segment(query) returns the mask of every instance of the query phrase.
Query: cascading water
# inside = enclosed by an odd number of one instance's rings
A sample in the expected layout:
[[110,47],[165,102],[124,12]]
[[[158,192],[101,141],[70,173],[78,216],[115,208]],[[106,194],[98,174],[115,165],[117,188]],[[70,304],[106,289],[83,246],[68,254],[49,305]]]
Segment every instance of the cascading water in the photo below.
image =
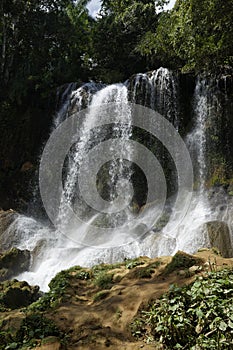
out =
[[[114,102],[118,104],[117,118],[111,132],[121,140],[121,149],[130,154],[131,150],[126,142],[131,136],[131,123],[130,114],[128,110],[128,94],[127,87],[123,84],[115,84],[104,88],[103,86],[91,84],[85,84],[84,86],[74,91],[73,86],[66,88],[65,94],[64,103],[55,118],[54,125],[58,125],[71,114],[89,105],[89,111],[82,123],[81,127],[79,140],[69,156],[68,167],[61,200],[59,214],[57,219],[58,223],[58,230],[54,231],[47,229],[30,218],[21,217],[14,228],[19,237],[20,235],[18,247],[24,249],[36,250],[37,255],[32,266],[32,271],[22,274],[17,278],[25,279],[33,283],[39,283],[42,289],[46,289],[49,281],[54,274],[62,269],[67,268],[75,264],[80,264],[88,266],[103,261],[110,262],[116,260],[122,259],[126,256],[133,256],[131,249],[127,248],[113,252],[109,249],[95,250],[94,248],[82,246],[67,239],[60,234],[69,220],[66,210],[65,203],[69,202],[77,211],[85,211],[85,207],[80,204],[80,199],[78,195],[76,197],[76,183],[80,166],[84,154],[84,150],[90,142],[92,134],[88,131],[92,128],[93,119],[101,112],[101,105]],[[125,176],[124,164],[122,159],[113,159],[110,164],[108,171],[109,175],[110,201],[114,201],[115,197],[114,184],[117,184],[117,192],[125,192],[126,202],[128,201],[125,183],[129,181],[131,174],[129,170]],[[33,239],[24,241],[23,240],[22,226],[30,226],[33,231]],[[80,240],[91,232],[82,232],[82,227],[76,227]],[[123,219],[116,214],[110,222],[114,226],[118,223],[113,220],[119,221]],[[93,215],[89,217],[89,223],[98,220],[98,215]]]
[[[205,223],[217,220],[227,222],[230,229],[232,225],[229,212],[232,212],[232,207],[231,200],[224,195],[216,193],[218,205],[216,205],[216,201],[215,194],[211,196],[211,193],[206,189],[207,173],[207,166],[210,148],[209,141],[211,131],[210,130],[211,124],[214,124],[221,113],[222,107],[218,98],[218,91],[215,90],[219,82],[209,77],[199,76],[197,80],[193,100],[193,112],[194,126],[192,131],[187,135],[186,140],[193,162],[194,168],[195,178],[193,198],[188,212],[182,223],[178,228],[176,236],[178,248],[191,253],[196,252],[199,247],[210,245]],[[223,207],[223,202],[228,203]]]
[[[32,262],[31,271],[23,273],[16,278],[27,280],[30,284],[39,284],[42,289],[46,291],[48,283],[55,274],[61,270],[74,265],[90,266],[102,262],[112,263],[126,258],[131,258],[143,255],[152,256],[170,255],[179,249],[192,253],[207,242],[206,234],[203,230],[203,224],[207,221],[224,218],[230,222],[229,206],[227,211],[221,212],[212,212],[207,200],[203,194],[206,174],[206,123],[212,109],[215,105],[208,92],[209,87],[208,82],[205,78],[199,78],[196,85],[193,107],[194,111],[194,129],[187,137],[187,143],[194,160],[198,165],[196,173],[196,178],[200,188],[195,193],[188,213],[172,237],[167,235],[165,226],[164,231],[155,230],[148,233],[144,238],[114,249],[106,248],[97,249],[71,241],[60,233],[69,220],[66,211],[65,202],[73,206],[77,213],[86,216],[90,223],[104,219],[88,209],[82,203],[79,192],[77,192],[76,187],[80,164],[85,154],[84,150],[102,139],[103,135],[97,136],[89,131],[92,127],[94,121],[101,112],[101,106],[114,102],[118,104],[118,108],[113,126],[109,129],[113,137],[121,139],[120,152],[129,154],[133,152],[127,141],[131,139],[132,133],[131,116],[129,112],[129,100],[133,102],[153,108],[163,115],[178,129],[180,124],[179,87],[177,76],[172,72],[162,67],[156,71],[146,74],[137,74],[132,80],[122,84],[115,84],[108,86],[91,82],[77,89],[75,84],[68,85],[63,93],[60,108],[54,120],[54,126],[58,127],[66,118],[84,108],[89,107],[79,131],[79,138],[69,154],[58,218],[57,219],[60,230],[55,230],[44,225],[31,218],[21,216],[7,229],[14,232],[16,238],[15,243],[19,248],[32,250]],[[125,171],[125,164],[121,158],[117,157],[112,159],[105,171],[107,175],[107,198],[110,203],[114,203],[117,193],[124,193],[124,200],[128,202],[131,195],[130,189],[125,185],[131,181],[132,171],[130,164]],[[87,232],[80,227],[76,227],[81,242],[90,236],[94,239],[93,231]],[[110,220],[113,227],[117,226],[117,221],[126,220],[124,216],[110,215]],[[126,216],[133,215],[129,207]],[[175,222],[169,224],[176,226]]]
[[143,74],[140,73],[136,75],[132,82],[132,96],[131,98],[133,102],[138,104],[147,106],[165,116],[178,130],[179,124],[179,99],[178,95],[179,85],[177,76],[174,72],[162,67],[148,74],[145,73]]
[[206,163],[205,159],[206,153],[206,128],[208,117],[208,110],[209,106],[208,95],[208,83],[206,79],[198,77],[194,95],[194,115],[195,125],[193,131],[187,136],[187,141],[189,148],[194,160],[193,162],[196,168],[195,170],[196,178],[201,192],[205,191],[204,190],[206,170]]
[[[62,232],[70,219],[66,209],[66,204],[72,205],[78,214],[79,215],[89,216],[89,220],[92,222],[98,220],[99,214],[90,214],[90,208],[86,208],[82,201],[79,194],[76,195],[77,180],[79,176],[79,169],[85,155],[85,150],[88,144],[90,148],[93,142],[91,130],[93,129],[95,119],[102,111],[102,107],[104,104],[117,103],[117,117],[115,120],[115,124],[111,131],[111,135],[121,140],[119,153],[123,155],[123,151],[130,155],[131,150],[127,142],[131,136],[131,118],[128,103],[128,92],[126,86],[122,84],[114,84],[100,90],[94,94],[89,105],[90,108],[81,126],[81,129],[79,133],[79,140],[69,158],[68,172],[66,178],[60,206],[60,211],[58,217],[58,226]],[[125,177],[124,163],[122,158],[118,159],[116,156],[111,162],[108,169],[109,177],[108,181],[109,193],[109,200],[110,204],[114,201],[117,193],[125,193],[127,198],[128,194],[125,190],[125,184],[130,182],[130,170],[127,174],[127,177]],[[120,218],[120,214],[118,214],[113,217],[107,216],[113,226],[116,226]],[[94,141],[98,143],[98,136],[94,137]],[[117,191],[113,188],[117,185]],[[80,226],[75,229],[80,230]],[[114,153],[114,148],[111,152]]]

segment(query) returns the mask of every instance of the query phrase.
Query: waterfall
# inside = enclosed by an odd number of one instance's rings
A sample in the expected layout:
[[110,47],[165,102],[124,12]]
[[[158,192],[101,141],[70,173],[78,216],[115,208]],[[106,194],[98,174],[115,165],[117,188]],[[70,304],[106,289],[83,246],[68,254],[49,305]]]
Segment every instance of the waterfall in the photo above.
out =
[[232,220],[229,216],[233,214],[232,207],[232,199],[227,196],[221,188],[208,191],[207,186],[207,181],[213,159],[212,153],[218,153],[214,147],[214,141],[218,140],[220,131],[218,127],[223,111],[223,107],[220,101],[220,93],[218,85],[218,80],[207,76],[198,76],[197,79],[193,99],[193,127],[191,131],[186,137],[186,142],[190,152],[193,161],[195,178],[193,198],[188,212],[182,223],[177,230],[177,245],[183,250],[192,253],[202,246],[208,246],[209,240],[206,229],[205,223],[217,220],[227,222],[230,230],[232,233]]
[[194,130],[187,136],[189,146],[192,153],[195,161],[193,162],[196,166],[196,170],[195,173],[199,184],[200,192],[204,191],[205,180],[206,170],[206,133],[208,114],[208,84],[206,79],[198,77],[194,95],[194,104],[193,102],[194,109],[195,123]]
[[[93,211],[83,203],[80,193],[76,193],[77,181],[79,174],[79,169],[85,156],[85,149],[92,146],[93,140],[92,130],[94,126],[95,118],[102,113],[102,106],[113,102],[117,104],[117,109],[115,124],[112,128],[111,135],[120,139],[120,151],[118,148],[118,156],[113,159],[110,163],[108,171],[109,202],[110,206],[116,200],[116,193],[125,192],[125,201],[129,202],[129,193],[127,193],[125,185],[130,181],[131,174],[129,170],[126,177],[123,156],[123,151],[130,155],[131,149],[127,142],[131,136],[131,116],[128,104],[128,92],[125,84],[113,84],[95,92],[95,94],[88,98],[89,110],[83,121],[79,135],[79,140],[72,151],[69,157],[68,171],[66,177],[63,193],[61,200],[59,216],[58,215],[59,226],[62,232],[70,219],[66,209],[66,204],[72,205],[75,209],[77,214],[85,217],[89,216],[89,220],[93,221],[98,219],[103,220],[103,215],[91,214]],[[107,218],[111,225],[116,226],[120,218],[120,214],[113,216],[108,215]],[[94,142],[102,141],[103,135],[94,137]],[[77,99],[79,105],[81,106],[80,99]],[[77,97],[77,91],[73,94]],[[80,230],[80,226],[75,229]],[[114,147],[111,152],[114,153]],[[118,158],[120,153],[122,156]]]
[[129,85],[132,90],[132,96],[131,98],[133,102],[150,107],[150,108],[155,110],[165,117],[178,129],[179,127],[179,113],[180,115],[179,106],[179,86],[178,77],[175,73],[170,70],[162,67],[157,70],[151,72],[147,74],[146,73],[142,74],[140,73],[135,76],[133,80]]
[[[77,140],[70,150],[64,163],[66,170],[64,174],[63,186],[57,219],[57,230],[40,222],[34,218],[21,215],[7,230],[15,232],[17,246],[21,249],[29,249],[32,253],[32,261],[31,270],[22,274],[16,278],[27,280],[30,284],[39,284],[44,291],[48,288],[48,283],[55,274],[61,270],[76,265],[91,266],[101,262],[111,263],[128,258],[145,255],[150,257],[173,254],[179,249],[192,253],[207,243],[206,233],[203,229],[203,224],[207,221],[218,219],[226,219],[229,223],[233,206],[229,206],[225,209],[213,211],[208,200],[205,189],[207,155],[206,157],[208,122],[211,116],[218,113],[219,105],[210,93],[210,86],[215,84],[204,77],[199,77],[196,84],[193,101],[193,127],[186,139],[187,145],[193,158],[193,162],[197,164],[195,174],[198,185],[193,197],[189,210],[181,223],[177,225],[175,215],[170,225],[176,227],[175,233],[170,236],[166,227],[166,218],[162,217],[165,223],[165,228],[158,225],[145,235],[137,239],[128,240],[129,232],[118,228],[122,224],[135,215],[132,194],[132,180],[134,170],[130,161],[125,161],[125,154],[130,158],[135,153],[130,143],[134,133],[130,105],[130,101],[148,107],[155,110],[164,116],[179,130],[181,122],[181,112],[179,94],[179,80],[177,74],[165,68],[161,68],[153,72],[136,75],[123,84],[113,84],[108,86],[92,82],[85,84],[78,88],[75,83],[65,86],[60,93],[57,113],[54,117],[52,131],[57,129],[62,123],[75,113],[85,110],[80,121]],[[93,208],[86,204],[82,197],[91,190],[87,187],[82,193],[77,186],[77,182],[82,164],[86,159],[86,151],[97,145],[108,141],[109,135],[115,140],[120,139],[117,148],[117,155],[102,167],[100,178],[97,182],[99,192],[104,200],[100,203],[104,206],[106,200],[113,209],[109,212],[99,213]],[[79,238],[72,240],[61,234],[72,221],[67,211],[67,203],[73,208],[75,213],[90,225],[94,227],[87,230],[85,224],[74,228],[74,236]],[[103,107],[111,104],[116,103],[113,112],[114,122],[102,130],[94,125],[96,120],[102,117]],[[104,222],[115,233],[111,236],[103,235],[102,239],[95,235],[95,227]],[[103,243],[109,241],[126,242],[126,244],[113,248]],[[122,214],[117,211],[118,205],[126,208]],[[110,144],[108,152],[113,156],[115,150]],[[89,245],[90,240],[94,243],[95,247]],[[153,208],[148,215],[154,215]]]

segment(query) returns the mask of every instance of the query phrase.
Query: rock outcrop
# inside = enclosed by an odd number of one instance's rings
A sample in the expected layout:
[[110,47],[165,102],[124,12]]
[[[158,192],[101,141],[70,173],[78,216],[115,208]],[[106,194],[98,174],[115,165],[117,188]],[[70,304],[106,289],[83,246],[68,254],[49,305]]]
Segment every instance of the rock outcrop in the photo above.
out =
[[30,251],[26,250],[22,250],[15,248],[13,248],[8,251],[4,253],[0,254],[0,282],[5,281],[23,272],[28,270],[30,265]]
[[[15,221],[19,214],[13,210],[11,209],[6,211],[0,210],[0,252],[10,248],[10,246],[9,246],[11,243],[9,238],[5,237],[6,236],[5,234],[10,225]],[[8,239],[8,243],[6,242]],[[3,243],[5,242],[6,244]],[[6,248],[4,247],[7,246]]]
[[207,229],[207,233],[210,247],[214,247],[218,249],[221,255],[225,258],[232,258],[233,256],[233,250],[230,232],[228,225],[224,222],[218,221],[211,221],[213,222],[208,222],[205,224]]
[[28,306],[29,305],[33,302],[37,300],[41,295],[39,291],[39,287],[37,286],[30,286],[27,282],[23,281],[11,280],[13,281],[7,281],[5,282],[0,284],[0,304],[4,307],[8,309],[15,309]]

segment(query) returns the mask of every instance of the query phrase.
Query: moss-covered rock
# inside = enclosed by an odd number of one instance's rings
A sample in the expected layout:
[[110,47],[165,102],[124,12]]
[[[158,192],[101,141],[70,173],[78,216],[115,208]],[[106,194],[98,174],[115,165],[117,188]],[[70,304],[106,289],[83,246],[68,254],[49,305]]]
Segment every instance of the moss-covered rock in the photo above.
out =
[[11,280],[13,281],[7,281],[3,283],[0,284],[0,303],[2,306],[2,308],[13,309],[15,309],[28,306],[29,305],[38,299],[41,295],[39,291],[39,287],[37,286],[30,286],[27,282],[23,281]]
[[8,251],[1,254],[0,255],[0,282],[9,279],[14,276],[18,274],[28,270],[30,265],[30,251],[26,250],[22,250],[15,248],[13,248]]
[[185,269],[189,268],[194,265],[198,265],[204,262],[203,261],[202,259],[186,253],[181,251],[178,251],[172,258],[171,262],[168,264],[167,265],[164,271],[164,274],[168,274],[173,272],[177,270]]

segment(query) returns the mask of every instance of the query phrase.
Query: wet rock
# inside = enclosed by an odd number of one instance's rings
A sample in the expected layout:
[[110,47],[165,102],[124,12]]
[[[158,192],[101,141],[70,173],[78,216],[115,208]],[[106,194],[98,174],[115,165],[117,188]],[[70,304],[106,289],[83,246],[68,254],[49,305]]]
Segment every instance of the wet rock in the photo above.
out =
[[41,295],[39,291],[39,287],[37,286],[30,286],[27,282],[23,281],[20,282],[16,280],[12,280],[14,281],[7,281],[0,284],[0,303],[3,307],[13,309],[15,309],[28,306],[29,305],[38,299]]
[[37,259],[39,255],[42,260],[43,256],[43,252],[47,249],[46,248],[47,241],[44,239],[42,239],[37,242],[35,247],[34,248],[31,253],[31,268],[33,269],[35,267],[37,260]]
[[4,211],[0,211],[0,253],[2,253],[18,245],[20,241],[20,237],[17,233],[17,221],[20,216],[17,212],[11,209],[10,210]]
[[14,276],[18,274],[28,270],[30,265],[30,252],[27,250],[22,250],[15,248],[13,248],[8,251],[4,253],[0,254],[0,282],[9,279]]
[[[11,209],[6,211],[1,210],[0,213],[0,241],[2,244],[2,237],[3,237],[5,232],[8,228],[15,220],[18,216],[19,214],[13,210]],[[3,248],[2,245],[1,243],[0,249],[2,252]]]
[[214,221],[206,223],[207,233],[208,235],[210,248],[214,247],[218,249],[221,255],[225,258],[232,258],[233,256],[233,249],[231,240],[230,231],[228,226],[225,222],[217,221]]

